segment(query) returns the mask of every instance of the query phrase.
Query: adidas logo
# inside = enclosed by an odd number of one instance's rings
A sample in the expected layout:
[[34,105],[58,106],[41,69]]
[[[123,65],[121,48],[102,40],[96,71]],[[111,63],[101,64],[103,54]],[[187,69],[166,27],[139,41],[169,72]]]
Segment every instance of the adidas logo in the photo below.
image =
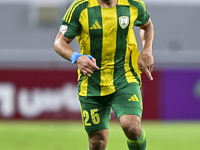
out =
[[136,94],[135,94],[130,98],[129,97],[128,101],[134,101],[139,102],[139,100]]
[[98,22],[96,20],[95,24],[91,25],[93,26],[89,28],[91,29],[102,29]]

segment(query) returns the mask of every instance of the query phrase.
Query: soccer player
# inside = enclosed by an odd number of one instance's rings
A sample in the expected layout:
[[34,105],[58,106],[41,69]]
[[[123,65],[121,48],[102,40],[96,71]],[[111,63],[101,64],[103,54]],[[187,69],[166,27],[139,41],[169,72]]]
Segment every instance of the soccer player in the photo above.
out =
[[[151,73],[153,69],[154,61],[152,54],[152,48],[154,36],[154,31],[152,22],[149,14],[146,10],[144,2],[140,0],[75,0],[71,5],[64,16],[57,36],[54,43],[54,48],[57,53],[65,59],[70,61],[78,67],[78,93],[81,107],[82,117],[85,129],[88,135],[89,143],[89,150],[105,150],[107,143],[111,107],[117,117],[122,128],[127,138],[127,143],[129,150],[146,150],[146,132],[141,128],[142,106],[142,100],[140,88],[141,86],[141,74],[143,70],[151,81],[153,79]],[[133,30],[133,26],[140,26],[140,39],[143,46],[141,54],[139,53]],[[76,37],[80,47],[80,53],[74,51],[68,44]]]

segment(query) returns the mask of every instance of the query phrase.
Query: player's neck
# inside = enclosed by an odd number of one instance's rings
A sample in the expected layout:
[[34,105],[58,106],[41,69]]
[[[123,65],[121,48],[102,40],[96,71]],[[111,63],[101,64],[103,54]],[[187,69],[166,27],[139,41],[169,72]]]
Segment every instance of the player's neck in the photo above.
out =
[[117,5],[118,0],[97,0],[100,6],[101,6],[105,8],[111,8]]

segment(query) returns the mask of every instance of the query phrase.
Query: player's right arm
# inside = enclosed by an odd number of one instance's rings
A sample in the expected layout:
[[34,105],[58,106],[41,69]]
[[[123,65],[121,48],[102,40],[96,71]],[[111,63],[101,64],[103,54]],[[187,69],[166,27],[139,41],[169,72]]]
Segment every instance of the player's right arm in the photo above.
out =
[[[69,39],[60,32],[62,31],[59,31],[56,38],[54,42],[54,48],[57,53],[62,57],[67,60],[71,61],[71,58],[74,52],[75,52],[69,45],[69,43],[74,39]],[[86,55],[83,55],[78,58],[76,62],[77,67],[86,75],[87,75],[89,78],[95,69],[99,70],[98,66],[96,66],[96,59],[94,58],[93,57],[91,61]]]

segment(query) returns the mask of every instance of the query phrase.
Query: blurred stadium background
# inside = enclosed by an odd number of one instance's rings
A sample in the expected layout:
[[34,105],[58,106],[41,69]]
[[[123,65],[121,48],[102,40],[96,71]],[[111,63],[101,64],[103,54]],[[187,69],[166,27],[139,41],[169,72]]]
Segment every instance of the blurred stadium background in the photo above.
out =
[[[53,48],[53,43],[59,28],[61,20],[65,12],[73,0],[0,0],[0,110],[0,149],[5,150],[42,150],[46,149],[53,150],[62,150],[67,149],[80,150],[87,149],[87,137],[83,129],[81,122],[81,118],[77,96],[77,81],[76,66],[58,56]],[[200,149],[200,144],[198,141],[200,133],[200,32],[199,28],[200,24],[200,0],[144,0],[144,1],[153,21],[155,30],[155,39],[153,51],[155,62],[155,66],[153,74],[154,81],[150,82],[145,75],[141,75],[143,83],[142,92],[144,104],[143,123],[149,138],[148,144],[150,150],[175,150],[179,149],[184,150],[196,150]],[[108,146],[108,150],[120,150],[125,149],[125,138],[116,120],[116,117],[112,114],[111,128]],[[139,49],[141,50],[141,46],[139,40],[139,29],[134,27]],[[79,46],[75,40],[71,45],[74,50],[79,51]]]

